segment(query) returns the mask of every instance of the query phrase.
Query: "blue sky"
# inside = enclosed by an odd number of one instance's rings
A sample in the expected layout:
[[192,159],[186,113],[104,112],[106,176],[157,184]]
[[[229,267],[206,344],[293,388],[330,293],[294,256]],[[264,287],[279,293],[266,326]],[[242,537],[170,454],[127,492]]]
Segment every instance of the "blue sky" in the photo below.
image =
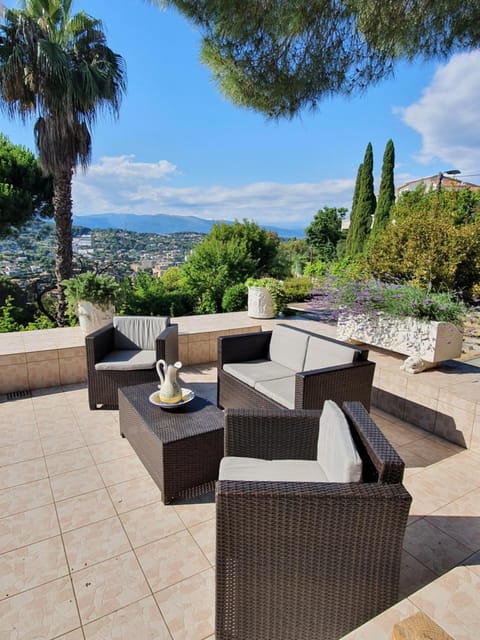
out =
[[[83,10],[104,21],[109,46],[126,59],[129,86],[117,121],[101,115],[93,132],[93,163],[84,175],[80,170],[74,179],[74,213],[78,215],[97,213],[181,214],[216,219],[251,219],[263,224],[297,227],[307,227],[317,210],[325,206],[350,207],[356,173],[369,141],[374,147],[374,174],[378,185],[385,143],[392,137],[396,151],[396,184],[453,168],[461,170],[465,179],[480,184],[480,51],[453,56],[447,61],[399,65],[394,76],[355,98],[335,98],[322,103],[316,112],[305,111],[292,121],[268,122],[263,115],[233,106],[218,92],[207,69],[199,61],[199,33],[172,8],[165,12],[144,0],[74,0],[74,11]],[[0,113],[0,130],[14,142],[34,149],[31,123],[12,122]],[[16,6],[15,1],[6,1],[8,7]]]

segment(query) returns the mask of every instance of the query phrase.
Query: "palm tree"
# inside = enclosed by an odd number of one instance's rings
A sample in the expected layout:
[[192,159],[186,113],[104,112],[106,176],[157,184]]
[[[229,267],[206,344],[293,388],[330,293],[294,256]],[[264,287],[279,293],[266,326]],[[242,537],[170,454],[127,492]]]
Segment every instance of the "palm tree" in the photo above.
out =
[[121,98],[126,88],[126,74],[124,60],[107,46],[102,22],[82,12],[71,15],[72,0],[24,0],[22,9],[3,10],[3,22],[0,26],[0,107],[11,117],[19,117],[24,121],[31,117],[35,118],[34,132],[41,165],[46,172],[52,174],[54,215],[56,227],[56,257],[55,272],[58,293],[57,322],[59,326],[65,325],[65,297],[61,282],[72,276],[72,177],[79,164],[85,170],[90,161],[92,144],[91,131],[100,110],[110,111],[114,116],[118,116]]

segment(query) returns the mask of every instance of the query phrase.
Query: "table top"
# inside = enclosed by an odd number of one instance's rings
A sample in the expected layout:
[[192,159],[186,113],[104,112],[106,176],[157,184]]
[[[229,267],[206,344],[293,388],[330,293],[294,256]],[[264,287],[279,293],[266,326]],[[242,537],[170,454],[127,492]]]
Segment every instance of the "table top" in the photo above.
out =
[[152,383],[122,387],[119,391],[140,416],[145,424],[157,435],[162,442],[166,443],[224,428],[223,410],[218,408],[213,400],[216,396],[216,383],[195,383],[189,383],[187,387],[195,392],[195,398],[190,402],[179,407],[165,408],[153,405],[149,400],[149,396],[158,389],[158,383]]

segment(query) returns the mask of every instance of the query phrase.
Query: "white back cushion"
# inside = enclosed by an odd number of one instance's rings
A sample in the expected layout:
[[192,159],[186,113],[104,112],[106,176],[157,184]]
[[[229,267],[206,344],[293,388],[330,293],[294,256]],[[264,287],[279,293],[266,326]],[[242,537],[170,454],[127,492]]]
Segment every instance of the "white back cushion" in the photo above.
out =
[[273,327],[269,350],[269,355],[270,359],[296,372],[303,371],[303,367],[304,363],[308,340],[309,335],[284,325],[277,325],[276,323]]
[[169,317],[147,316],[115,316],[113,319],[113,324],[115,328],[115,349],[119,350],[124,349],[130,350],[137,349],[156,350],[155,340],[166,328],[169,324]]
[[349,426],[345,416],[336,403],[331,400],[325,400],[320,420],[317,459],[330,482],[357,482],[361,480],[362,472],[362,462],[351,436]]
[[310,336],[308,342],[304,367],[305,371],[352,363],[359,350],[348,345],[338,344],[322,338],[314,336]]

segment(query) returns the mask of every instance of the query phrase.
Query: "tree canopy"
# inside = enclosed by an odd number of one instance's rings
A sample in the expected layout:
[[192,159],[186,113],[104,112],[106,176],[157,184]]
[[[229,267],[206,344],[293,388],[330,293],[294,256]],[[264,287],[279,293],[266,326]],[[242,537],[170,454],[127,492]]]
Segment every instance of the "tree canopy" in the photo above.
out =
[[316,249],[317,254],[322,261],[329,262],[335,258],[337,245],[342,236],[341,227],[342,220],[348,211],[344,208],[325,207],[318,211],[311,224],[307,227],[305,231],[307,242]]
[[404,59],[444,57],[458,51],[473,49],[480,44],[480,0],[410,0],[404,3],[397,0],[217,0],[151,0],[161,5],[173,5],[199,28],[202,34],[201,58],[209,67],[221,91],[236,104],[263,112],[269,117],[292,117],[305,107],[316,108],[322,100],[336,94],[348,95],[360,92],[392,74],[397,60]]
[[53,216],[52,199],[52,186],[50,178],[43,175],[38,161],[32,152],[22,146],[12,144],[8,138],[0,133],[0,236],[7,235],[14,229],[18,229],[35,216],[48,217]]
[[370,233],[373,218],[376,206],[376,199],[374,191],[373,166],[373,149],[371,143],[368,143],[363,161],[358,171],[350,219],[350,226],[347,236],[346,249],[349,254],[353,256],[361,253],[364,249],[366,241]]
[[91,153],[91,129],[99,112],[105,110],[117,116],[125,84],[124,60],[107,46],[102,23],[83,12],[71,14],[72,0],[24,0],[22,9],[4,9],[0,26],[0,108],[11,117],[20,117],[24,122],[30,117],[35,118],[34,133],[41,164],[52,176],[54,214],[56,226],[56,264],[55,271],[59,294],[58,298],[57,321],[60,326],[64,325],[66,307],[62,281],[72,276],[72,175],[78,165],[88,166]]

